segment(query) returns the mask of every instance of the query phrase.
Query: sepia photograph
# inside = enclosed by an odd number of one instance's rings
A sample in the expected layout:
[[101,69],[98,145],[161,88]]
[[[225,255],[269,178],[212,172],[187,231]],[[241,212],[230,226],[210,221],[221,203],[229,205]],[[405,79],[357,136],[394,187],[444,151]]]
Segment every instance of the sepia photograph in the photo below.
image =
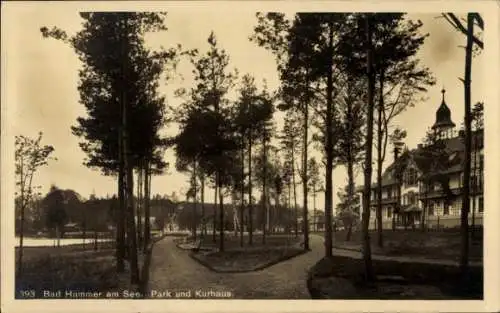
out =
[[490,24],[483,12],[425,12],[317,10],[274,5],[274,10],[249,9],[169,6],[167,2],[138,9],[86,9],[60,2],[2,2],[2,298],[25,300],[474,300],[485,301],[486,219],[497,204],[485,202],[485,191],[496,193],[496,182],[484,178],[496,161],[486,157],[485,147],[497,139],[484,119],[491,108],[491,67],[484,52],[491,43],[485,40]]

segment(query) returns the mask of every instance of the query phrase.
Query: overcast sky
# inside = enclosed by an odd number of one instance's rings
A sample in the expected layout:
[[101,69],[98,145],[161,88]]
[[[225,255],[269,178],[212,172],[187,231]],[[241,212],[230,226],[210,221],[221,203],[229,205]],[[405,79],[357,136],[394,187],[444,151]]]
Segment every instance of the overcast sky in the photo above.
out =
[[[58,41],[42,38],[39,30],[41,26],[58,26],[72,34],[81,28],[81,20],[75,7],[58,2],[35,4],[9,4],[2,27],[9,30],[2,33],[5,52],[2,56],[7,59],[6,68],[8,109],[15,120],[13,133],[36,137],[38,131],[44,131],[43,143],[54,145],[57,160],[40,171],[34,182],[42,186],[42,191],[46,192],[52,183],[61,188],[73,189],[86,198],[93,192],[98,196],[111,195],[116,192],[116,181],[82,165],[84,154],[78,146],[79,139],[71,134],[70,127],[76,123],[76,118],[84,113],[77,90],[79,62],[73,50],[68,46]],[[151,44],[160,44],[167,47],[180,43],[185,48],[196,48],[204,52],[208,47],[206,41],[212,29],[221,45],[231,57],[231,66],[237,68],[241,74],[250,73],[260,82],[266,78],[271,89],[277,88],[278,83],[274,58],[271,54],[248,40],[256,22],[255,11],[217,11],[208,9],[190,10],[176,8],[170,11],[167,20],[169,31],[147,38]],[[441,88],[446,87],[446,101],[452,112],[452,120],[459,126],[463,118],[463,86],[458,77],[463,77],[465,36],[453,30],[445,20],[435,18],[439,13],[429,14],[410,14],[409,18],[422,20],[424,24],[421,31],[431,33],[418,55],[422,63],[431,69],[437,80],[437,84],[429,89],[427,96],[428,100],[401,114],[394,123],[407,130],[408,136],[405,143],[411,148],[416,147],[425,134],[426,129],[433,124],[436,110],[441,102]],[[179,195],[187,186],[187,176],[172,169],[170,174],[152,178],[152,194],[170,195],[173,191]],[[481,55],[474,59],[472,79],[473,85],[472,102],[483,101],[484,94]],[[163,84],[160,91],[168,97],[169,103],[175,106],[177,101],[172,95],[175,89],[187,84],[179,79],[169,85]],[[339,166],[334,173],[334,183],[335,191],[346,184],[345,168]],[[188,81],[191,74],[191,65],[186,61],[181,64],[179,71]],[[165,157],[172,164],[176,163],[170,150]],[[206,191],[207,201],[213,201],[213,192]],[[323,205],[324,199],[321,195],[317,201],[319,208]],[[359,185],[362,181],[362,174],[356,178]]]

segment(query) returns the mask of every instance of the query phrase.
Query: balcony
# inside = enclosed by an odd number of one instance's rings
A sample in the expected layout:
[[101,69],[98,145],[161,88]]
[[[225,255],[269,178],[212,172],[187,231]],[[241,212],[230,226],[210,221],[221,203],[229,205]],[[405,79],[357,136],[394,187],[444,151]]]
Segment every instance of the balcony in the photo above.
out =
[[[383,204],[381,205],[393,204],[397,203],[397,197],[384,198],[383,196],[381,203]],[[378,202],[377,201],[377,200],[372,198],[370,204],[371,202],[371,206],[376,206]]]

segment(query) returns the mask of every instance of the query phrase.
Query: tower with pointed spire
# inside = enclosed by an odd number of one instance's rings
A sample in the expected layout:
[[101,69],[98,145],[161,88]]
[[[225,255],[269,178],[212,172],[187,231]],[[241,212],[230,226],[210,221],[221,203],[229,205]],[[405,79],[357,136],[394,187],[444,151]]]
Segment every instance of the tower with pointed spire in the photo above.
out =
[[436,112],[436,120],[432,128],[434,131],[441,139],[445,139],[453,137],[453,134],[455,126],[451,118],[451,112],[445,101],[445,91],[444,87],[441,91],[442,95],[442,101],[439,107]]

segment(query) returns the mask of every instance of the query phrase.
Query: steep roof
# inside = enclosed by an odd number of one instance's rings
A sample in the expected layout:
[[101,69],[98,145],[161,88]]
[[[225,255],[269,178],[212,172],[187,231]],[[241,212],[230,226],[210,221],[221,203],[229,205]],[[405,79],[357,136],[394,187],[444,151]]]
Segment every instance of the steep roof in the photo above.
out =
[[[398,163],[394,162],[393,163],[389,165],[383,173],[382,176],[382,186],[386,186],[393,185],[397,184],[397,181],[395,173],[397,165],[397,164]],[[405,150],[398,159],[400,163],[401,162],[407,162],[411,156],[411,151],[407,150]],[[377,186],[376,182],[372,184],[372,188]]]
[[[425,152],[424,146],[420,145],[418,148],[410,150],[406,150],[398,159],[405,163],[411,160],[414,162],[421,174],[429,173],[450,174],[460,172],[462,171],[462,164],[465,157],[465,145],[461,135],[451,138],[443,139],[443,142],[446,152],[449,157],[447,162],[443,163],[431,158]],[[396,184],[397,182],[395,175],[396,163],[394,162],[387,167],[382,176],[382,186],[387,186]],[[483,140],[484,134],[483,130],[472,132],[473,151],[474,149],[474,143],[477,139],[478,145],[478,149],[482,149],[483,145]],[[372,184],[372,188],[374,188],[378,185],[376,184]],[[358,190],[362,189],[362,186],[358,188]]]
[[441,104],[436,112],[436,119],[434,124],[431,129],[450,128],[455,127],[455,125],[452,120],[451,117],[451,112],[445,101],[445,97],[444,96],[445,92],[444,88],[441,92],[442,92],[442,100]]

